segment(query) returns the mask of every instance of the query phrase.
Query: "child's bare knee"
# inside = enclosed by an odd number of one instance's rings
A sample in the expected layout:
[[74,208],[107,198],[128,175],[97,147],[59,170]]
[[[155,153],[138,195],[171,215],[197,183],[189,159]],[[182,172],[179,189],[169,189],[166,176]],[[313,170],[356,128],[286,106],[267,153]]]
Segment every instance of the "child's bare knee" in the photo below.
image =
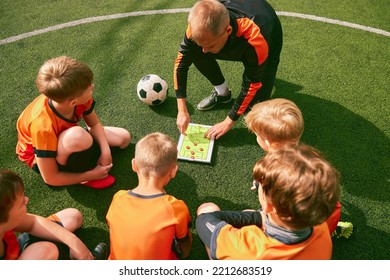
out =
[[83,128],[79,126],[75,126],[75,127],[70,128],[61,133],[58,140],[59,143],[59,147],[63,147],[62,148],[67,151],[76,152],[88,149],[92,144],[93,143],[93,139],[91,135]]
[[74,225],[75,229],[80,228],[83,226],[83,216],[81,212],[77,209],[73,208],[68,208],[69,211],[71,211],[71,216],[73,217]]
[[49,260],[57,260],[59,257],[59,252],[57,246],[53,243],[49,242],[45,242],[45,245],[40,248],[41,251],[43,256],[47,256],[45,257]]
[[220,211],[220,208],[215,204],[211,202],[206,202],[208,203],[204,203],[198,207],[197,211],[197,215],[204,214],[202,213],[207,213],[211,212]]
[[20,260],[57,260],[59,257],[59,252],[57,247],[54,243],[47,241],[41,241],[32,244],[25,249],[19,257]]
[[124,149],[130,144],[131,140],[131,135],[128,131],[124,129],[123,135],[122,142],[119,146],[119,148]]
[[63,225],[67,230],[72,231],[72,232],[81,227],[82,227],[83,223],[83,216],[81,212],[78,209],[74,208],[66,208],[56,213],[56,215],[60,220]]

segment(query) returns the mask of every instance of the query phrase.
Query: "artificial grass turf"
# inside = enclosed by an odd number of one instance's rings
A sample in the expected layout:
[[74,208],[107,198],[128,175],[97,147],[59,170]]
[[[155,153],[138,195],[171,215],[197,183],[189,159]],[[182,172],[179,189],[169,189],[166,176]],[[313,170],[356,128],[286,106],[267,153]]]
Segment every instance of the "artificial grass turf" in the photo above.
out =
[[[150,15],[97,22],[59,30],[0,46],[1,120],[0,166],[11,169],[21,175],[27,186],[26,194],[30,197],[29,210],[40,215],[48,215],[65,207],[76,207],[85,214],[85,227],[77,232],[90,248],[102,241],[108,242],[108,229],[104,218],[112,197],[116,190],[134,188],[138,179],[131,169],[130,162],[134,154],[134,144],[147,133],[161,130],[177,140],[179,135],[175,124],[177,111],[172,84],[173,62],[185,28],[186,13],[166,15]],[[284,33],[284,45],[273,97],[283,97],[293,100],[303,112],[306,127],[301,142],[315,146],[340,170],[342,181],[342,219],[354,222],[354,233],[348,240],[334,239],[333,259],[390,259],[389,252],[383,248],[388,243],[390,231],[388,214],[390,209],[389,180],[390,176],[389,101],[390,52],[388,48],[389,38],[368,32],[330,24],[289,17],[281,17]],[[20,112],[38,94],[34,82],[39,67],[46,59],[65,54],[86,62],[95,73],[95,88],[96,110],[103,124],[126,127],[133,136],[132,144],[124,151],[113,151],[114,165],[112,172],[118,182],[111,188],[99,191],[79,186],[47,188],[38,175],[19,162],[14,153],[16,141],[15,123]],[[178,175],[167,187],[167,192],[185,201],[194,217],[196,208],[205,201],[215,201],[222,209],[239,210],[259,207],[255,196],[250,190],[252,165],[264,154],[257,145],[254,137],[239,120],[231,131],[216,142],[212,165],[198,164],[180,161]],[[119,1],[96,4],[91,10],[88,1],[74,1],[69,5],[64,2],[57,5],[20,6],[15,2],[5,1],[0,17],[1,38],[81,18],[147,9],[157,9],[191,7],[192,1],[168,2],[146,1]],[[365,7],[368,16],[360,13],[346,1],[336,3],[345,9],[331,9],[336,2],[305,1],[305,6],[298,1],[272,1],[278,11],[291,11],[339,19],[389,30],[388,16],[377,8],[385,1]],[[195,69],[191,67],[188,85],[188,104],[192,122],[214,124],[224,119],[231,105],[227,104],[206,112],[196,111],[196,104],[211,91],[211,87]],[[165,78],[170,86],[169,98],[161,105],[151,108],[139,101],[135,91],[139,78],[150,73],[156,73]],[[221,66],[234,93],[240,90],[242,67],[239,63],[222,62]],[[206,259],[203,246],[194,231],[194,244],[190,259]],[[361,7],[365,2],[357,1],[354,5]]]

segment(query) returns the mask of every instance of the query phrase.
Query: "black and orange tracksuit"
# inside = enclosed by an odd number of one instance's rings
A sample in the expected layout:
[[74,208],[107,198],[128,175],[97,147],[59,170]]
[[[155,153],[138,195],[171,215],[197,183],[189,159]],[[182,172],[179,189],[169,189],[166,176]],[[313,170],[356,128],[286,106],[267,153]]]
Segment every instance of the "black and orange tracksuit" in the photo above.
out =
[[241,91],[228,115],[234,122],[250,107],[255,103],[269,99],[272,90],[280,58],[280,54],[282,47],[282,28],[279,20],[274,10],[266,0],[234,0],[226,1],[220,0],[228,9],[230,17],[230,21],[233,31],[230,35],[226,44],[218,54],[208,53],[203,53],[202,48],[192,40],[189,28],[188,27],[183,40],[180,45],[174,68],[174,85],[177,98],[186,98],[187,77],[189,68],[192,64],[210,81],[212,85],[219,85],[223,83],[225,79],[216,60],[241,61],[244,66],[243,78]]

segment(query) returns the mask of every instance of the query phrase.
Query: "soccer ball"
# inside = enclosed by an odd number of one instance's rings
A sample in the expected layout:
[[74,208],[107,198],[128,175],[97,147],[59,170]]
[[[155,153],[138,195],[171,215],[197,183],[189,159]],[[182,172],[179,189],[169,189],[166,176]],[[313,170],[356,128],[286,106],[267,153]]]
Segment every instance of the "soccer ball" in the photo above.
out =
[[138,82],[137,89],[137,94],[140,100],[147,104],[151,106],[156,106],[164,102],[167,96],[168,92],[168,86],[166,81],[159,76],[155,74],[148,74],[141,78],[142,79]]

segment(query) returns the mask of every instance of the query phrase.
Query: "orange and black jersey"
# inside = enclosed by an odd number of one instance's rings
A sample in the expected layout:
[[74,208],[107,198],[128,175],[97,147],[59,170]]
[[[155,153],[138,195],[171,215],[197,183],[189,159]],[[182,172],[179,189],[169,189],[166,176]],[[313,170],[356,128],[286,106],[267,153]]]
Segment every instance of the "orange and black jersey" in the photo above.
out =
[[25,162],[28,166],[32,167],[36,162],[36,157],[47,158],[55,158],[57,154],[58,137],[62,132],[71,127],[76,126],[83,116],[89,114],[94,110],[95,102],[93,98],[92,98],[84,104],[75,106],[73,119],[67,119],[60,114],[55,108],[51,100],[41,93],[26,107],[20,115],[17,121],[18,141],[16,147],[16,153],[21,161]]
[[208,213],[204,213],[196,217],[196,230],[201,240],[209,250],[210,258],[221,260],[260,260],[293,259],[297,260],[322,259],[330,259],[332,255],[332,242],[327,223],[325,222],[311,228],[305,228],[297,230],[291,230],[280,226],[271,221],[266,213],[261,210],[257,211],[217,211]]
[[[279,32],[280,37],[277,44],[282,45],[282,37],[280,22],[273,8],[264,0],[248,0],[244,1],[234,0],[229,1],[219,1],[227,7],[230,17],[230,24],[233,30],[229,37],[227,42],[218,54],[207,53],[203,53],[202,48],[195,43],[191,38],[191,32],[188,27],[185,35],[180,45],[174,68],[174,84],[177,98],[186,98],[186,93],[188,68],[198,59],[209,58],[233,61],[241,61],[244,66],[243,80],[241,92],[228,116],[233,120],[237,120],[246,110],[252,100],[262,85],[262,80],[266,69],[269,56],[273,55],[272,48],[275,42],[271,42],[273,32]],[[275,54],[280,56],[280,51]]]
[[186,240],[190,236],[191,216],[185,202],[165,193],[150,195],[143,195],[132,192],[132,190],[120,190],[114,196],[107,213],[106,218],[110,231],[110,260],[128,260],[132,259],[145,260],[160,260],[177,259],[172,250],[172,243],[174,239],[179,240]]

